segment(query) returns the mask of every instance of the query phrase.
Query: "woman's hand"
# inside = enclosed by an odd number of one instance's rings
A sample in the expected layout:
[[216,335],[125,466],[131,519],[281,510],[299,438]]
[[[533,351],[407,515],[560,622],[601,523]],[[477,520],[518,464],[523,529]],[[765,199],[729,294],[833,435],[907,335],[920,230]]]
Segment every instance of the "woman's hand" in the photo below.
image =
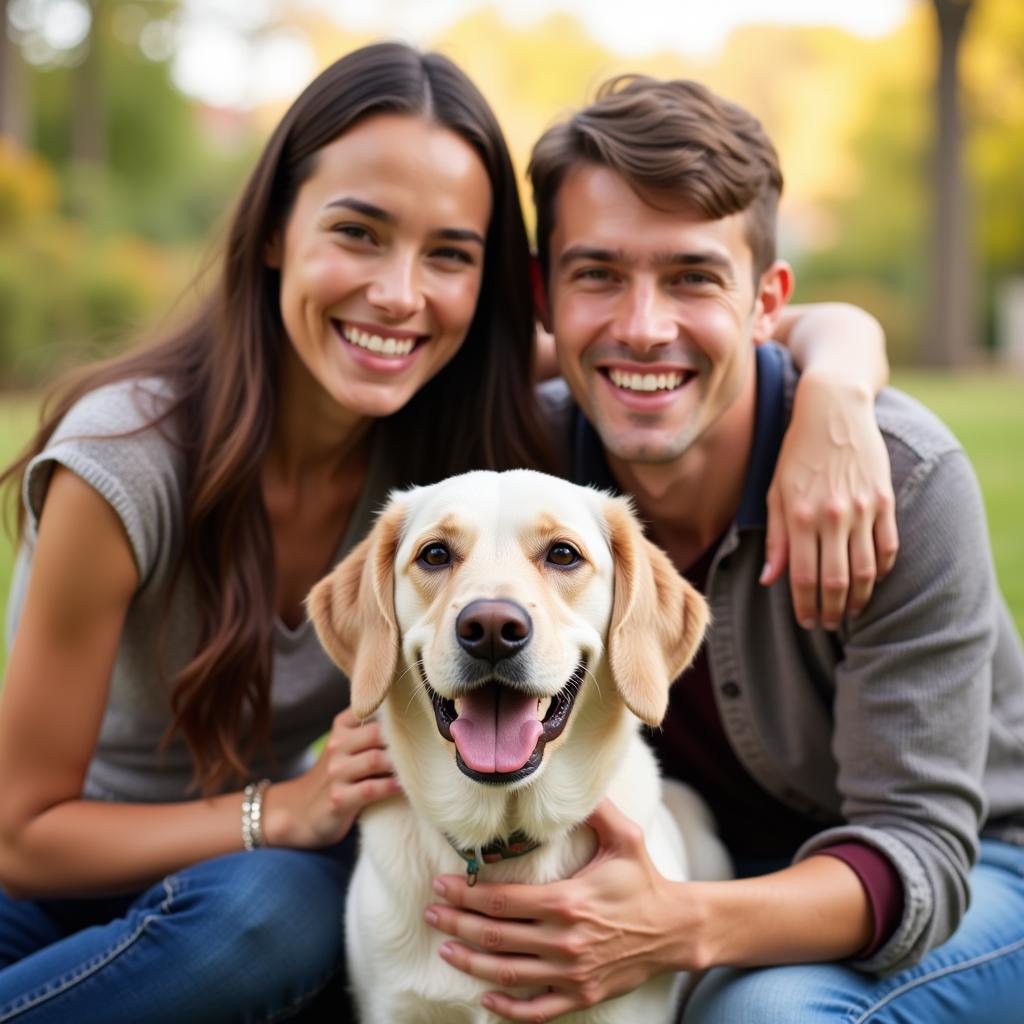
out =
[[301,777],[270,786],[264,799],[264,832],[268,845],[313,848],[323,847],[339,841],[347,835],[359,813],[369,804],[399,794],[401,790],[378,721],[360,723],[348,707],[336,716],[324,748],[315,766]]
[[587,821],[597,834],[598,848],[592,860],[570,879],[539,886],[482,883],[470,888],[462,876],[442,876],[434,886],[448,903],[434,903],[426,909],[426,922],[457,939],[442,946],[442,956],[456,968],[501,987],[534,986],[548,990],[531,998],[517,998],[500,991],[487,992],[482,1001],[493,1012],[512,1021],[546,1021],[630,991],[656,974],[696,965],[697,915],[681,897],[686,887],[665,880],[650,861],[641,829],[605,798]]
[[771,585],[780,578],[788,563],[795,616],[804,628],[812,628],[819,619],[826,629],[836,629],[845,613],[856,615],[868,602],[876,581],[892,569],[898,544],[888,452],[876,422],[872,395],[860,387],[848,385],[833,374],[807,372],[802,376],[796,392],[792,419],[782,446],[768,498],[768,523],[762,584]]

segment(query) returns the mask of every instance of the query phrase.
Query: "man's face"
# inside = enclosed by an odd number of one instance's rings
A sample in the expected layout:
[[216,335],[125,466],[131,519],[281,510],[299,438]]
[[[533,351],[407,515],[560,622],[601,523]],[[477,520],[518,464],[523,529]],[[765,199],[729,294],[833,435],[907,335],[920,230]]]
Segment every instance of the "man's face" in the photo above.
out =
[[605,167],[583,164],[569,172],[558,194],[551,242],[550,315],[561,369],[575,397],[613,456],[631,462],[666,463],[680,456],[703,436],[736,400],[752,367],[753,342],[768,338],[774,319],[765,316],[762,288],[754,288],[751,251],[745,238],[743,213],[709,222],[694,207],[652,197],[661,208],[647,205],[619,175]]

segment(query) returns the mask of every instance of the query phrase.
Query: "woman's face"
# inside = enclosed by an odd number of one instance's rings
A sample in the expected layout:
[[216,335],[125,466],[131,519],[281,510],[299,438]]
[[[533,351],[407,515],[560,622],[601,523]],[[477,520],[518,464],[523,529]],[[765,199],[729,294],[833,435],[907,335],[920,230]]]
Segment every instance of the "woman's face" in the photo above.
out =
[[472,320],[481,285],[485,242],[493,199],[484,164],[470,145],[452,131],[417,115],[379,114],[364,120],[318,152],[314,171],[300,187],[284,230],[268,247],[267,262],[280,270],[280,300],[283,321],[294,351],[309,375],[342,407],[359,415],[383,417],[401,408],[458,351]]

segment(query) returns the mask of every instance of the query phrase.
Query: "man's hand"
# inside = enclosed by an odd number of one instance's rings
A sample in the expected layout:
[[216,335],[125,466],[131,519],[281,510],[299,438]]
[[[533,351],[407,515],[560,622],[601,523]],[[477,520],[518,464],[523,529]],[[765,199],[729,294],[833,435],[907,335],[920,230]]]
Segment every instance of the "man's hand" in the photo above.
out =
[[898,544],[888,453],[876,422],[872,397],[856,388],[846,388],[832,376],[804,374],[798,386],[792,420],[784,440],[769,493],[765,567],[760,582],[769,586],[780,578],[788,562],[795,616],[808,629],[819,620],[826,629],[836,629],[844,614],[857,614],[867,604],[877,579],[888,573],[895,560]]
[[654,975],[687,966],[687,959],[696,960],[697,913],[681,897],[681,887],[660,875],[647,854],[642,831],[606,798],[586,822],[597,834],[598,847],[593,859],[570,879],[539,886],[482,883],[470,888],[460,876],[441,876],[434,887],[448,902],[429,905],[425,915],[428,923],[457,939],[442,946],[442,956],[456,968],[502,988],[532,986],[548,990],[531,998],[517,998],[500,991],[487,992],[482,1003],[493,1012],[512,1021],[548,1021],[634,989]]

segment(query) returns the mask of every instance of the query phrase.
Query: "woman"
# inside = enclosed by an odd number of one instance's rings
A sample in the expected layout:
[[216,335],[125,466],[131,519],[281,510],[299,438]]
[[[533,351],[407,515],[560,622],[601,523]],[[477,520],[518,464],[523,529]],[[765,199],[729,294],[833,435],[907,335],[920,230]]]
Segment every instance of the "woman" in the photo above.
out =
[[[469,80],[445,58],[385,43],[352,53],[325,71],[302,94],[273,133],[243,193],[228,235],[220,288],[186,328],[159,345],[86,371],[51,408],[25,457],[7,472],[25,490],[24,543],[11,601],[15,634],[0,717],[0,770],[7,781],[0,822],[0,1021],[31,1011],[33,1020],[174,1021],[277,1019],[305,1008],[340,969],[350,829],[361,807],[399,792],[376,724],[359,724],[345,708],[346,688],[317,647],[301,605],[312,583],[360,536],[390,486],[431,480],[474,466],[546,466],[547,454],[531,391],[532,326],[527,245],[509,157],[493,115]],[[310,766],[308,747],[334,715],[324,753]]]

